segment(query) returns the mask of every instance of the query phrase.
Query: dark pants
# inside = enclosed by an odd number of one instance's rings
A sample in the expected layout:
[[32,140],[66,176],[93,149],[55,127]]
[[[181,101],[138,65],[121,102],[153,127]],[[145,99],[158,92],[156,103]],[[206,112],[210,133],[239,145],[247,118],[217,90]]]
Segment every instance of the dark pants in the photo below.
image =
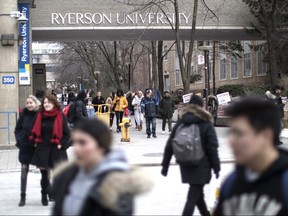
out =
[[114,126],[113,125],[114,115],[114,113],[110,113],[110,127]]
[[188,193],[187,199],[184,210],[182,215],[189,216],[193,215],[195,207],[196,206],[197,206],[202,216],[210,216],[210,213],[207,208],[204,198],[204,194],[203,189],[204,191],[204,185],[196,185],[190,184],[190,187]]
[[146,119],[146,131],[147,135],[151,135],[151,129],[150,125],[152,124],[152,134],[155,135],[156,135],[156,117],[145,117]]
[[121,130],[121,127],[119,125],[122,121],[123,116],[124,112],[116,111],[116,119],[117,129],[120,130]]
[[162,123],[162,131],[165,131],[166,123],[168,119],[168,128],[170,133],[172,130],[172,118],[168,118],[163,116],[162,119],[163,120]]
[[49,172],[48,170],[40,170],[41,174],[41,180],[40,182],[42,191],[41,191],[43,195],[47,195],[49,191],[50,187]]
[[26,195],[27,182],[27,178],[29,170],[29,164],[21,164],[21,197],[25,197]]

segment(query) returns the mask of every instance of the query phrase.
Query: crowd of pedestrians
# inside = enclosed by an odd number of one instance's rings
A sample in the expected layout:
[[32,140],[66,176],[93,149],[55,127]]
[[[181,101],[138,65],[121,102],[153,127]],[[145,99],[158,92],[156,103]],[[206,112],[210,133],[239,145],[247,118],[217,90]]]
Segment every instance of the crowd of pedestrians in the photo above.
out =
[[[217,180],[221,173],[221,166],[218,149],[219,145],[213,121],[215,117],[215,108],[219,105],[215,96],[208,97],[208,112],[204,107],[204,100],[200,96],[192,95],[189,103],[183,107],[176,125],[172,128],[172,117],[175,109],[175,105],[168,91],[163,93],[162,99],[157,99],[151,89],[146,89],[143,94],[141,91],[125,93],[121,90],[111,92],[106,99],[102,96],[101,92],[97,92],[92,101],[95,111],[110,112],[110,125],[106,125],[101,121],[94,118],[89,119],[86,107],[88,103],[86,91],[81,91],[77,95],[69,92],[65,109],[61,107],[54,92],[45,95],[39,92],[34,96],[29,96],[15,128],[15,133],[21,166],[21,181],[19,206],[24,206],[26,202],[27,177],[30,164],[35,165],[41,171],[41,201],[43,206],[47,206],[49,202],[55,201],[52,215],[133,215],[133,203],[136,196],[152,189],[152,181],[141,169],[130,167],[123,151],[112,149],[112,135],[111,131],[115,114],[117,132],[121,132],[120,124],[124,116],[129,118],[134,115],[136,129],[141,131],[145,120],[147,138],[157,138],[156,117],[160,117],[162,121],[162,133],[166,133],[166,124],[168,123],[169,138],[166,144],[163,156],[161,174],[167,177],[171,159],[174,154],[180,169],[182,183],[189,184],[189,188],[182,215],[193,215],[196,206],[199,210],[201,215],[207,216],[211,215],[204,198],[204,186],[210,183],[213,172]],[[275,88],[273,93],[267,92],[265,97],[247,97],[231,103],[225,111],[230,118],[228,138],[235,158],[235,170],[224,182],[221,188],[219,200],[214,215],[288,215],[288,152],[279,148],[284,106],[280,96],[280,89]],[[67,150],[72,144],[76,160],[68,164]]]

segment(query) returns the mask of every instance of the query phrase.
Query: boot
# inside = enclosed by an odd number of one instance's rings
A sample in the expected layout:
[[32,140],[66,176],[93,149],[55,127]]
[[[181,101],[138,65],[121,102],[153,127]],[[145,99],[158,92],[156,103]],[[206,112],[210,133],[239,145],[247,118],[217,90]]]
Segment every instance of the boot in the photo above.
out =
[[142,122],[140,125],[140,131],[142,131]]
[[21,194],[21,198],[19,203],[19,207],[21,207],[25,206],[26,202],[26,194]]
[[41,201],[43,206],[48,206],[48,202],[47,193],[40,192],[42,193],[42,196]]

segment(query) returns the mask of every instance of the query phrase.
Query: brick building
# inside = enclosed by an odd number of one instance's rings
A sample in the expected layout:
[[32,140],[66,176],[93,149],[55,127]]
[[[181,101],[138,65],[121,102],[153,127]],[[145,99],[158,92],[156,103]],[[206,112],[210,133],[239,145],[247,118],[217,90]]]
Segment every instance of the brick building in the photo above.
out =
[[[239,57],[220,50],[219,46],[216,42],[215,70],[216,89],[224,85],[234,85],[238,84],[253,85],[266,85],[269,81],[269,77],[267,74],[267,64],[263,61],[265,56],[264,46],[261,46],[265,41],[241,41],[244,52],[238,52]],[[172,42],[164,42],[164,53],[173,45],[173,46],[164,60],[164,89],[170,91],[175,91],[178,89],[183,87],[176,47]],[[198,74],[202,76],[202,78],[196,82],[190,85],[191,91],[202,92],[205,87],[205,69],[204,65],[198,65],[198,55],[203,55],[203,51],[200,51],[196,42],[193,57],[193,63],[191,73],[191,75]],[[210,86],[212,90],[212,79],[213,60],[212,51],[210,51],[209,63],[210,73]],[[258,50],[252,49],[250,45],[259,45]]]

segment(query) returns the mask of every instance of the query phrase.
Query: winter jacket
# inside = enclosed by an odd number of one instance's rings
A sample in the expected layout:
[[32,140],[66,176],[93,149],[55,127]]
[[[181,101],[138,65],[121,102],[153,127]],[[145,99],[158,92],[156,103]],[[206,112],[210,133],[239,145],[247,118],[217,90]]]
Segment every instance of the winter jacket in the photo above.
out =
[[172,118],[174,111],[174,107],[173,102],[171,98],[172,97],[164,97],[160,102],[159,106],[160,110],[161,111],[159,111],[163,119],[164,118]]
[[280,118],[284,118],[284,107],[285,105],[283,104],[281,96],[277,97],[278,96],[274,95],[269,91],[266,92],[266,97],[270,100],[272,100],[278,108],[280,116]]
[[[94,180],[90,190],[86,191],[85,195],[80,201],[81,205],[79,205],[79,201],[75,200],[78,205],[78,215],[101,215],[105,216],[116,215],[133,215],[133,209],[134,197],[137,195],[150,190],[152,186],[152,182],[143,174],[141,170],[136,168],[132,169],[129,166],[126,159],[120,151],[112,151],[104,158],[102,162],[89,173],[89,178]],[[74,197],[70,193],[74,190],[70,187],[75,187],[75,183],[77,176],[81,174],[81,169],[75,164],[67,164],[69,165],[60,166],[54,173],[55,177],[52,190],[55,198],[55,204],[52,215],[59,216],[63,215],[65,207],[65,202],[69,201],[69,206],[71,203],[68,197]]]
[[119,97],[120,96],[116,96],[113,101],[113,106],[114,104],[115,108],[114,110],[120,112],[124,112],[124,109],[128,107],[128,103],[127,99],[123,96]]
[[[98,105],[105,104],[105,99],[101,96],[100,98],[98,97],[93,98],[92,103],[94,105]],[[98,112],[98,106],[94,106],[95,112]]]
[[144,97],[139,98],[136,94],[132,101],[132,105],[134,108],[134,110],[140,110],[141,113],[141,102],[143,98]]
[[35,150],[31,163],[32,164],[38,167],[50,169],[53,168],[60,162],[68,159],[66,151],[69,147],[70,131],[68,127],[66,118],[65,118],[63,114],[63,135],[61,140],[61,144],[62,148],[58,149],[56,145],[51,143],[51,140],[52,136],[55,117],[47,117],[43,116],[42,121],[42,129],[41,133],[42,137],[42,143],[37,145],[35,149]]
[[24,108],[18,120],[16,125],[15,132],[16,141],[17,141],[16,145],[19,149],[19,153],[18,158],[21,164],[30,164],[32,159],[32,158],[35,148],[30,142],[29,137],[31,133],[33,126],[34,119],[37,113],[36,111],[30,111],[26,108]]
[[238,215],[274,215],[281,216],[288,215],[288,204],[287,199],[284,199],[283,176],[284,172],[288,170],[288,152],[283,150],[279,150],[280,156],[272,165],[257,178],[249,181],[247,177],[247,170],[241,166],[236,167],[234,174],[234,179],[231,183],[231,175],[226,179],[230,179],[229,188],[224,195],[224,188],[227,187],[227,180],[225,181],[221,190],[219,202],[215,212],[215,216]]
[[86,119],[88,119],[88,115],[85,103],[81,100],[77,100],[74,104],[73,106],[74,110],[75,114],[74,112],[73,123],[77,124],[80,121]]
[[162,165],[164,171],[168,172],[170,161],[173,154],[172,141],[179,126],[179,125],[184,124],[188,126],[192,124],[196,124],[199,126],[202,146],[205,153],[203,158],[198,165],[187,165],[179,164],[181,173],[182,181],[184,183],[204,185],[209,183],[211,179],[211,170],[213,170],[215,174],[219,174],[220,170],[220,162],[218,154],[218,142],[216,133],[214,127],[212,123],[212,116],[207,112],[203,109],[197,106],[193,105],[188,105],[182,108],[182,116],[174,127],[169,139],[166,145],[163,158]]
[[151,97],[151,98],[146,97],[142,99],[141,104],[141,109],[142,113],[145,113],[145,117],[156,117],[156,115],[158,111],[157,108],[158,110],[156,99]]

